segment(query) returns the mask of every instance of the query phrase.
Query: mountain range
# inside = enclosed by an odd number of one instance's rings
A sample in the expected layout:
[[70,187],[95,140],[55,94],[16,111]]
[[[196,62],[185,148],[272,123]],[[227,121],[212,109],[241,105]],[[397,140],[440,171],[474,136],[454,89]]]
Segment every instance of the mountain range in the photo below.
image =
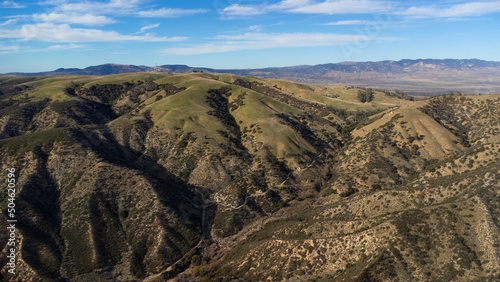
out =
[[[193,71],[189,73],[147,72],[106,75],[26,76],[0,76],[0,168],[3,173],[5,192],[0,194],[0,247],[0,281],[416,281],[499,281],[500,275],[500,95],[467,95],[456,93],[430,97],[414,97],[400,92],[338,85],[322,86],[275,79]],[[16,218],[15,249],[11,244],[8,219]],[[15,191],[7,191],[7,179],[15,179]],[[9,272],[12,252],[15,256],[15,274]],[[14,217],[10,216],[13,203],[15,207]]]
[[92,66],[83,69],[73,68],[62,68],[52,71],[36,73],[10,73],[9,75],[31,76],[44,75],[103,75],[138,72],[163,72],[186,73],[197,71],[212,73],[227,73],[245,76],[253,76],[264,78],[284,79],[304,83],[323,85],[333,85],[337,84],[367,87],[389,90],[400,90],[409,94],[426,95],[441,94],[458,91],[471,94],[484,93],[500,93],[500,62],[496,62],[473,59],[460,60],[452,59],[424,59],[410,60],[409,59],[397,61],[364,62],[347,62],[332,64],[308,65],[285,67],[250,69],[217,69],[198,67],[192,67],[184,65],[164,65],[155,67],[111,64]]

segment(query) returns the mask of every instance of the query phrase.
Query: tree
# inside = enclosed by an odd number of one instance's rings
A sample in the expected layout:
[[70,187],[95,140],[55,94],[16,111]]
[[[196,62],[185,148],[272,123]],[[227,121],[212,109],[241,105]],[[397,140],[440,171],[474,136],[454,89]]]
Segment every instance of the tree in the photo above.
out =
[[367,88],[366,93],[366,100],[367,102],[371,102],[373,99],[373,92],[372,88]]
[[362,103],[369,102],[373,100],[373,92],[372,88],[368,88],[364,90],[358,90],[358,98]]
[[363,103],[367,102],[366,101],[366,92],[362,91],[363,90],[358,90],[358,99]]

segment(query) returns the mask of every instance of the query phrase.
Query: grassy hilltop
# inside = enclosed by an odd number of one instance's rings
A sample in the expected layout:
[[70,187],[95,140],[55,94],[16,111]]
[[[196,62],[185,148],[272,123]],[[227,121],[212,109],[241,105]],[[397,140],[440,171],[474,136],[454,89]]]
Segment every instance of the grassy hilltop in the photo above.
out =
[[[187,74],[153,73],[129,73],[104,76],[44,76],[0,78],[0,163],[3,172],[16,167],[18,224],[17,276],[13,278],[8,272],[6,255],[0,258],[2,279],[30,279],[34,281],[80,280],[211,281],[315,280],[320,281],[493,281],[500,278],[500,183],[500,95],[469,96],[458,93],[422,99],[396,92],[343,86],[322,86],[228,74],[191,73]],[[0,199],[0,206],[5,218],[8,201],[5,192]],[[370,101],[360,102],[360,93],[373,92]],[[2,236],[0,246],[6,246],[8,237]],[[8,222],[1,220],[0,228],[5,230]]]

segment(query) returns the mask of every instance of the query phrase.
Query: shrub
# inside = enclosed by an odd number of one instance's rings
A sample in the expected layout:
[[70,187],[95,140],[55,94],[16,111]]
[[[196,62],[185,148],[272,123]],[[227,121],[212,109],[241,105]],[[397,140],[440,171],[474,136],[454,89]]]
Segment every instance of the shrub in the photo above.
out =
[[347,190],[339,194],[342,197],[347,197],[357,192],[358,192],[358,190],[354,188],[350,187]]
[[192,256],[191,259],[191,265],[194,266],[199,266],[201,263],[201,259],[199,255],[196,254]]

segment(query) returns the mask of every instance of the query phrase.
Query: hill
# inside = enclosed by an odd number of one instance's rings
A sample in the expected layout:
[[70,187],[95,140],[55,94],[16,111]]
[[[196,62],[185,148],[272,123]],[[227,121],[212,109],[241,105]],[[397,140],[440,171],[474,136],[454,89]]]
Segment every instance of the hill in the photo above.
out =
[[464,60],[450,59],[439,60],[435,59],[426,59],[410,60],[409,59],[397,61],[362,62],[347,62],[332,64],[310,65],[274,68],[250,69],[218,69],[191,67],[184,65],[165,65],[154,67],[110,64],[88,67],[84,69],[58,69],[53,71],[38,73],[11,73],[10,75],[32,76],[37,75],[104,75],[146,71],[184,73],[191,73],[196,70],[211,73],[229,73],[244,76],[254,76],[262,78],[283,79],[304,83],[309,83],[323,85],[350,85],[362,87],[372,87],[380,89],[397,90],[416,95],[436,95],[459,91],[465,93],[474,94],[500,93],[500,62],[485,61],[476,59],[468,59]]
[[[397,92],[342,86],[322,86],[277,79],[266,79],[230,74],[148,72],[100,76],[90,75],[0,77],[0,164],[3,172],[15,167],[16,190],[15,197],[17,227],[16,276],[8,273],[8,237],[3,232],[0,241],[3,250],[0,262],[2,279],[41,281],[65,280],[224,281],[302,280],[333,281],[492,281],[500,279],[500,202],[500,95],[476,95],[450,94],[423,99]],[[0,220],[0,229],[7,230],[9,195],[2,192],[0,199],[4,220]]]

